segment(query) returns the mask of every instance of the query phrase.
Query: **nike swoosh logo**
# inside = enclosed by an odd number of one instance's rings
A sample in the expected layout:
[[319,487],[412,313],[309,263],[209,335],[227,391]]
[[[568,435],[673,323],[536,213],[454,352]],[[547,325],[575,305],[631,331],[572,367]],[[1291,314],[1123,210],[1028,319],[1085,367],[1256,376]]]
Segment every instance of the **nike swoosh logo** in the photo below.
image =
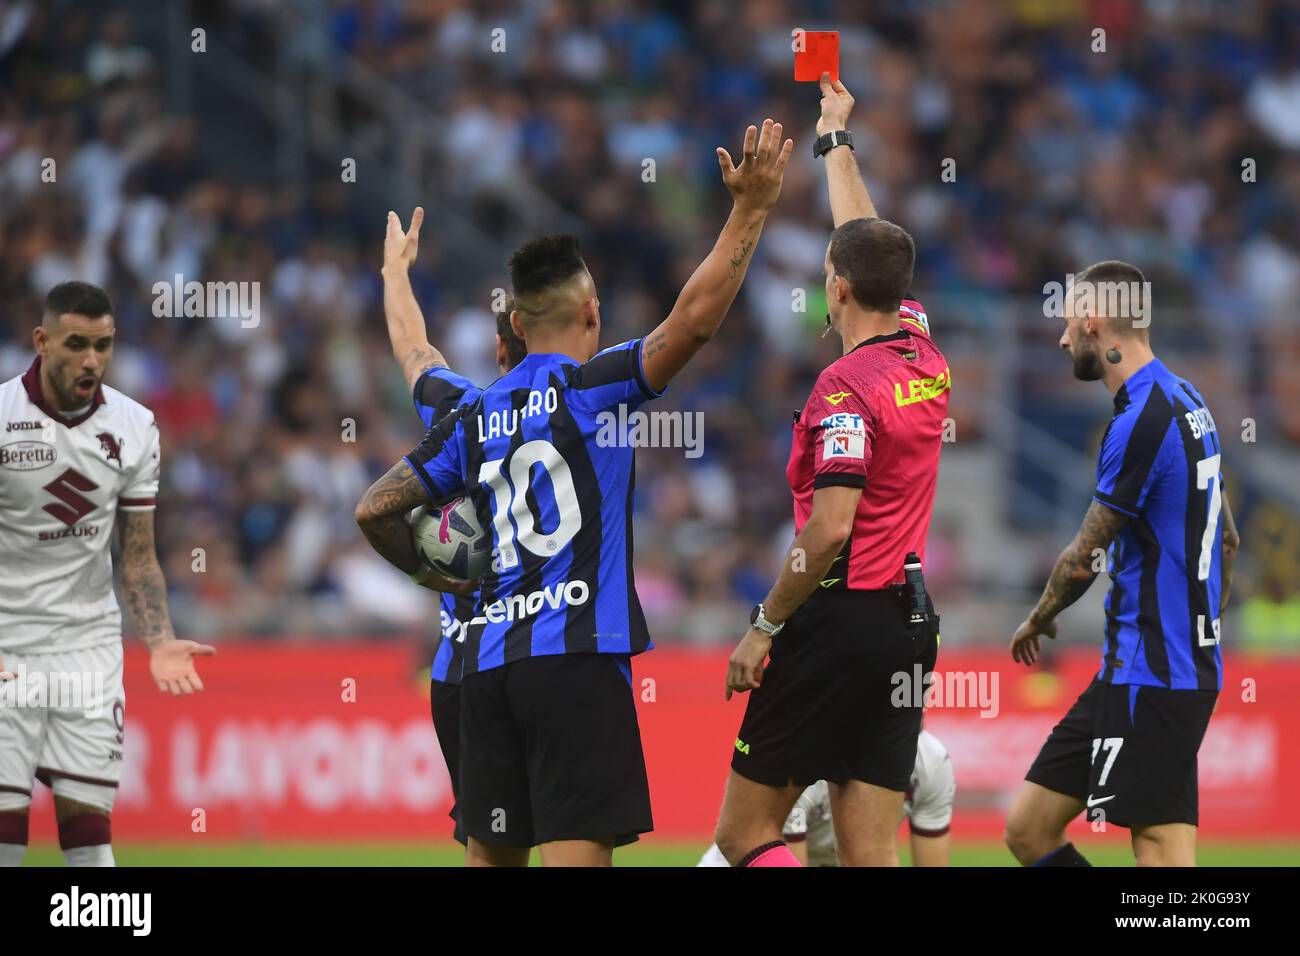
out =
[[1091,808],[1114,799],[1118,795],[1112,795],[1095,799],[1092,795],[1089,795],[1086,801],[1087,808]]

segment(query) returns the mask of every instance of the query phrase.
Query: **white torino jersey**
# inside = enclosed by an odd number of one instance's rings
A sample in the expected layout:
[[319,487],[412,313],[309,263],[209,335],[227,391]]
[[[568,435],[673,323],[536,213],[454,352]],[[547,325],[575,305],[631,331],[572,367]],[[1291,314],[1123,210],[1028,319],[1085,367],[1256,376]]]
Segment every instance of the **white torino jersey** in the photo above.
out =
[[121,639],[121,614],[113,589],[111,541],[117,510],[153,510],[160,465],[159,436],[153,412],[114,389],[102,386],[90,408],[71,419],[48,407],[40,395],[39,357],[26,374],[0,384],[0,652],[46,653],[74,650]]

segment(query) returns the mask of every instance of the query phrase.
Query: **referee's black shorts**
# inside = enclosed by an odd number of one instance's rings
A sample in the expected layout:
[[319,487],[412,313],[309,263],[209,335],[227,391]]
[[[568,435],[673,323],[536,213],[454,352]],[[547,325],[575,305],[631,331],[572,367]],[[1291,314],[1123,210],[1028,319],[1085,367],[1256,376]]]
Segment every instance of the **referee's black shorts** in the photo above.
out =
[[1197,755],[1219,694],[1214,690],[1177,690],[1154,686],[1108,683],[1095,678],[1050,734],[1026,776],[1028,781],[1084,802],[1086,819],[1129,827],[1175,823],[1198,824],[1198,786]]
[[616,845],[629,843],[653,828],[646,771],[627,655],[576,653],[527,658],[465,676],[461,690],[459,828],[481,842],[527,847],[560,840],[613,838]]
[[841,784],[855,779],[905,793],[913,772],[922,717],[923,688],[910,693],[918,673],[928,676],[935,665],[938,640],[938,616],[928,625],[909,627],[905,606],[890,591],[830,590],[815,593],[791,617],[775,640],[761,686],[751,692],[732,758],[732,769],[746,778],[775,787],[810,785],[822,779]]

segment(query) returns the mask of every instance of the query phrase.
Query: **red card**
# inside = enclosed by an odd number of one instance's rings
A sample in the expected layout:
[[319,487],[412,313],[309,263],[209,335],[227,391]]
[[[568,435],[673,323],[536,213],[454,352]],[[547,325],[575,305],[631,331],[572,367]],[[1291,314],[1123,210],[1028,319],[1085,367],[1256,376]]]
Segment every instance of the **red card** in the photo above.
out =
[[795,36],[796,48],[801,37],[803,41],[803,51],[795,50],[794,79],[798,82],[819,82],[823,72],[828,72],[832,82],[838,81],[838,31],[804,31],[801,36]]

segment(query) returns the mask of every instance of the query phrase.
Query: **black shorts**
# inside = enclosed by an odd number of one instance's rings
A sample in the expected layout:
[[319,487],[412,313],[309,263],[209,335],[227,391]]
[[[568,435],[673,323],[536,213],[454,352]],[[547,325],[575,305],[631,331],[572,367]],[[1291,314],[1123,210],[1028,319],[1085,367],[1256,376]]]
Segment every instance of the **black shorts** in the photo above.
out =
[[620,846],[653,829],[647,777],[627,657],[607,654],[565,654],[528,658],[466,676],[461,690],[461,725],[460,824],[467,834],[484,843],[529,846],[560,840],[613,838]]
[[1112,684],[1094,679],[1050,734],[1026,776],[1028,781],[1085,802],[1086,819],[1127,827],[1198,822],[1197,754],[1217,699],[1217,690],[1176,690],[1142,685]]
[[449,776],[454,798],[453,805],[449,815],[455,823],[453,837],[463,845],[467,842],[459,824],[459,807],[456,801],[459,795],[460,711],[460,685],[435,680],[430,683],[430,699],[432,720]]
[[752,690],[732,757],[732,770],[747,778],[773,787],[806,786],[823,779],[836,783],[858,780],[896,791],[906,791],[913,773],[922,718],[924,689],[911,687],[932,673],[937,653],[938,617],[929,625],[909,626],[903,604],[889,591],[838,590],[818,592],[802,604],[773,642],[770,661],[759,688]]

